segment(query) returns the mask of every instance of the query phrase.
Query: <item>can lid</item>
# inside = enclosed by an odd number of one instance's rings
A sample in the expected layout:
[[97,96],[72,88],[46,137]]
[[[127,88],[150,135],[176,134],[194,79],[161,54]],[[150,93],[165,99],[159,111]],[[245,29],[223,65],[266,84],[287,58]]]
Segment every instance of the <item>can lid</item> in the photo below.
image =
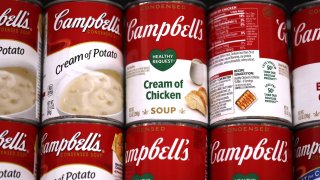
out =
[[83,117],[56,117],[58,118],[53,118],[42,122],[42,127],[53,124],[69,122],[78,122],[93,123],[97,123],[111,125],[116,126],[121,128],[124,126],[120,122],[109,118],[101,118]]
[[109,4],[113,5],[121,9],[123,9],[123,6],[116,1],[108,0],[51,0],[50,2],[50,0],[46,3],[45,8],[47,8],[53,5],[65,2],[97,2]]
[[312,121],[299,124],[295,126],[294,127],[295,132],[297,130],[299,130],[311,127],[316,127],[320,126],[320,122],[319,120],[316,120]]
[[162,2],[166,2],[168,3],[172,2],[189,3],[197,5],[203,8],[206,8],[206,5],[203,0],[130,0],[130,2],[129,0],[125,6],[125,10],[126,9],[130,7],[137,5],[141,3],[142,4],[151,3]]
[[291,11],[293,13],[294,13],[302,9],[311,7],[316,5],[320,5],[320,0],[307,1],[305,0],[297,0],[293,3],[293,7]]
[[286,11],[288,11],[287,7],[281,1],[277,0],[226,0],[220,0],[218,1],[214,1],[214,2],[210,4],[208,9],[211,10],[221,6],[227,5],[235,3],[259,3],[270,4],[275,5],[285,10]]
[[192,123],[188,122],[184,122],[180,121],[181,122],[175,121],[153,121],[151,122],[145,122],[133,124],[129,125],[128,128],[132,128],[137,127],[153,125],[170,125],[181,126],[185,126],[197,128],[206,128],[206,127],[199,124]]
[[43,2],[39,0],[23,0],[21,1],[29,2],[37,4],[42,7],[43,7]]
[[248,124],[265,124],[279,126],[286,127],[290,129],[292,129],[292,123],[291,123],[284,121],[272,119],[260,119],[256,118],[258,119],[238,119],[225,121],[213,124],[209,127],[212,129],[223,126],[231,125]]
[[15,118],[5,117],[1,117],[0,115],[0,121],[5,121],[18,122],[22,123],[31,124],[37,126],[41,125],[40,124],[39,122],[33,120],[20,118]]

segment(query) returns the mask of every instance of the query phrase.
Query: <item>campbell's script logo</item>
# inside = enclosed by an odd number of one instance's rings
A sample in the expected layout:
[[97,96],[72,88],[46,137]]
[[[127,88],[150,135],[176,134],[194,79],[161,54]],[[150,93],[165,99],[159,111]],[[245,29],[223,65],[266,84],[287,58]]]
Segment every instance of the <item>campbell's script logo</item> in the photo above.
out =
[[296,28],[295,26],[293,30],[294,38],[294,46],[300,46],[298,45],[303,44],[311,42],[320,40],[320,28],[310,29],[306,29],[306,23],[304,22],[302,23],[300,23]]
[[[320,154],[320,144],[317,142],[313,141],[312,143],[303,145],[302,146],[298,146],[296,149],[296,150],[295,154],[296,158],[308,157],[308,159],[311,159],[313,155],[318,154],[316,153]],[[297,145],[299,142],[299,138],[296,138],[296,140],[295,144]]]
[[106,12],[102,13],[99,17],[95,18],[91,16],[87,17],[89,18],[83,17],[79,17],[75,18],[65,17],[69,14],[70,10],[69,9],[65,9],[59,13],[55,14],[54,30],[57,31],[61,29],[68,29],[81,28],[83,33],[84,32],[88,31],[86,30],[92,28],[96,29],[100,29],[104,31],[107,31],[120,35],[120,18],[115,16],[113,16],[109,19],[107,18],[108,14]]
[[284,22],[280,22],[278,18],[276,21],[276,22],[278,25],[277,35],[279,40],[285,42],[287,45],[287,30],[286,23]]
[[66,139],[64,138],[60,140],[53,141],[47,142],[46,141],[48,137],[48,133],[45,133],[42,138],[41,142],[42,154],[52,153],[52,152],[56,153],[56,156],[59,156],[61,152],[66,151],[86,151],[101,152],[100,145],[100,141],[99,139],[102,135],[98,133],[91,133],[85,138],[80,138],[81,134],[81,132],[76,132],[70,139]]
[[139,150],[139,148],[131,149],[127,150],[125,154],[126,157],[125,162],[127,163],[132,162],[136,162],[136,166],[139,166],[140,162],[146,159],[153,160],[159,158],[157,159],[164,160],[177,160],[184,161],[188,160],[189,154],[187,145],[189,144],[189,140],[187,139],[182,139],[176,138],[172,144],[171,146],[159,146],[164,142],[164,138],[161,137],[156,140],[155,141],[151,147],[147,147],[143,145]]
[[263,159],[267,161],[272,160],[270,161],[274,161],[286,163],[288,160],[288,154],[286,149],[288,145],[287,141],[282,141],[278,140],[275,146],[271,147],[266,147],[267,142],[268,144],[268,139],[266,138],[262,138],[257,144],[257,145],[252,146],[246,145],[242,148],[240,147],[220,148],[220,141],[214,141],[211,146],[211,164],[220,163],[228,161],[237,161],[239,166],[243,164],[245,162],[244,161],[252,159],[253,160],[258,160]]
[[13,136],[9,136],[8,134],[10,133],[9,130],[4,130],[6,131],[1,132],[0,137],[0,149],[7,150],[5,149],[12,150],[13,150],[25,152],[27,151],[26,148],[26,140],[24,139],[28,136],[24,133],[18,132]]
[[203,27],[204,23],[202,19],[193,18],[193,20],[191,24],[187,24],[183,25],[182,23],[184,22],[185,18],[184,16],[179,16],[174,22],[173,24],[168,23],[164,21],[162,24],[154,24],[142,25],[138,25],[138,21],[137,18],[132,19],[131,21],[127,23],[127,41],[130,42],[134,40],[140,39],[148,37],[155,37],[156,41],[160,41],[161,38],[165,36],[173,36],[171,37],[179,36],[197,40],[202,40],[204,35],[203,34]]
[[0,26],[4,26],[11,27],[21,28],[25,29],[30,30],[28,16],[31,14],[27,11],[20,10],[18,13],[19,14],[11,14],[12,10],[10,7],[3,12],[2,13],[0,17]]

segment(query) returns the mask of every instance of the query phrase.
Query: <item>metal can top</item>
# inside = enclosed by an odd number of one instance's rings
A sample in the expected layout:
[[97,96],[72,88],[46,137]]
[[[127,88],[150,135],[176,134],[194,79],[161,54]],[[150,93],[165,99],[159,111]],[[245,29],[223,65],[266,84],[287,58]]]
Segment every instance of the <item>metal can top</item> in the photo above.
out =
[[214,9],[222,6],[231,4],[236,3],[261,3],[275,5],[285,10],[286,11],[288,11],[286,7],[285,8],[284,4],[278,1],[274,0],[230,0],[224,1],[226,0],[222,0],[220,1],[216,1],[210,5],[208,9],[211,10],[213,10]]
[[213,129],[225,126],[232,125],[237,125],[254,124],[261,125],[265,124],[266,125],[277,126],[286,127],[290,129],[292,129],[292,124],[290,124],[287,122],[281,121],[277,121],[270,119],[238,119],[240,120],[235,120],[225,121],[221,123],[214,124],[210,126],[210,129]]
[[312,128],[320,126],[320,121],[319,121],[315,120],[317,121],[312,121],[300,124],[294,127],[294,131],[300,130],[303,129],[312,127]]
[[42,7],[43,6],[43,2],[39,0],[23,0],[21,1],[30,2],[36,4]]
[[168,125],[185,126],[197,128],[205,128],[207,127],[196,123],[186,122],[181,122],[165,121],[154,121],[152,122],[145,122],[134,124],[129,125],[128,128],[132,128],[136,127],[152,125]]
[[86,118],[82,117],[69,118],[58,117],[60,118],[55,118],[45,121],[40,125],[43,127],[49,125],[55,124],[66,123],[93,123],[104,124],[114,126],[121,128],[123,127],[122,125],[115,121],[111,119],[107,120],[106,119],[90,118],[91,117]]
[[300,3],[295,3],[296,5],[292,8],[291,13],[294,13],[303,9],[317,5],[320,5],[320,0],[315,0],[311,1],[303,1],[301,2],[300,0]]
[[139,4],[153,3],[160,2],[165,2],[172,3],[170,2],[176,3],[174,2],[187,3],[194,4],[199,6],[205,9],[206,7],[205,3],[203,1],[197,0],[182,0],[184,1],[180,0],[181,1],[177,0],[135,0],[128,2],[125,7],[125,9],[129,8],[133,6],[135,6]]
[[36,126],[39,126],[39,123],[36,121],[27,119],[19,118],[3,117],[0,116],[0,121],[6,121],[17,122],[29,124]]
[[49,1],[45,6],[45,8],[47,8],[53,5],[66,2],[97,2],[109,4],[113,5],[120,8],[121,9],[123,9],[123,6],[117,2],[109,0],[52,0],[54,1]]

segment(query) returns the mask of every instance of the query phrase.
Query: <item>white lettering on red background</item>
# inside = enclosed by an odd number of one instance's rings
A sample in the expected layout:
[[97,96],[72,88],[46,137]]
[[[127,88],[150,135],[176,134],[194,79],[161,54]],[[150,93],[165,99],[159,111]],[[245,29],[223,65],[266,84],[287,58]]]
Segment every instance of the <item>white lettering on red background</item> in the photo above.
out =
[[42,136],[41,145],[42,150],[42,154],[45,154],[55,152],[57,157],[58,156],[59,156],[61,152],[65,151],[86,151],[101,152],[100,146],[100,142],[99,138],[101,137],[101,134],[97,133],[91,133],[85,138],[78,138],[81,136],[81,132],[77,132],[70,138],[72,139],[68,139],[62,138],[64,139],[54,141],[46,142],[46,140],[48,137],[48,133],[46,133]]
[[[313,155],[318,154],[316,153],[320,154],[320,143],[319,143],[315,141],[311,142],[313,143],[302,145],[303,146],[298,146],[296,149],[296,150],[295,154],[296,158],[300,158],[305,157],[307,156],[309,160],[311,159]],[[298,144],[299,140],[299,138],[296,139],[296,144]]]
[[276,21],[276,22],[278,25],[278,30],[277,32],[278,38],[280,41],[284,41],[287,45],[287,31],[286,22],[280,22],[278,18]]
[[10,14],[12,10],[10,7],[3,12],[2,13],[0,17],[0,26],[15,27],[30,30],[28,17],[30,13],[27,11],[20,10],[17,15],[12,15]]
[[237,165],[241,166],[244,162],[244,161],[252,159],[253,160],[258,160],[263,158],[263,159],[267,161],[271,160],[272,161],[276,161],[285,163],[288,162],[288,156],[286,148],[288,144],[287,141],[285,141],[277,140],[276,145],[273,147],[265,147],[265,146],[268,142],[268,138],[263,138],[254,146],[245,145],[243,148],[240,147],[220,148],[220,141],[215,141],[212,143],[211,150],[211,164],[220,163],[228,161],[238,161]]
[[306,23],[304,22],[302,23],[300,23],[296,28],[295,26],[293,30],[294,32],[294,44],[296,47],[300,45],[301,44],[303,44],[311,42],[320,40],[320,28],[310,29],[306,29]]
[[120,18],[115,16],[114,15],[111,19],[107,19],[107,13],[105,12],[101,13],[99,17],[97,18],[90,16],[88,18],[84,17],[70,18],[71,17],[64,18],[69,14],[70,10],[69,9],[65,9],[59,13],[55,14],[54,30],[57,31],[61,29],[66,29],[81,28],[82,32],[86,32],[89,28],[100,29],[106,31],[107,31],[120,35]]
[[165,36],[170,36],[174,37],[176,36],[187,37],[191,39],[202,40],[203,38],[203,32],[204,34],[202,27],[204,23],[202,19],[193,18],[191,26],[190,24],[182,25],[184,24],[182,24],[185,19],[185,17],[183,16],[179,16],[172,25],[166,22],[162,22],[162,24],[154,24],[142,25],[138,25],[138,21],[137,18],[132,19],[131,21],[127,23],[127,41],[130,42],[134,40],[140,39],[148,37],[156,37],[156,41],[160,41],[161,38]]
[[19,151],[26,152],[26,145],[25,138],[28,136],[24,133],[18,132],[13,136],[10,136],[8,137],[9,132],[10,134],[9,130],[4,130],[0,135],[0,148],[6,150],[6,149]]
[[136,162],[136,166],[139,166],[140,162],[141,162],[147,158],[150,160],[153,160],[157,158],[161,160],[177,160],[184,161],[188,160],[189,155],[188,148],[186,147],[189,143],[189,139],[183,139],[175,138],[175,139],[171,146],[164,146],[162,147],[158,145],[160,145],[164,142],[164,138],[161,137],[156,140],[150,148],[143,145],[139,150],[139,148],[131,149],[127,150],[125,154],[125,163],[134,162]]

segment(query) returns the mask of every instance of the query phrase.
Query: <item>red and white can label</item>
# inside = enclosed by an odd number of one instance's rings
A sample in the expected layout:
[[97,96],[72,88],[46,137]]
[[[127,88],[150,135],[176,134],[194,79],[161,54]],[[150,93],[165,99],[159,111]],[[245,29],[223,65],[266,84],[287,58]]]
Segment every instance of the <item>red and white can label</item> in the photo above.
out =
[[319,78],[320,74],[319,67],[320,69],[320,57],[319,50],[320,46],[319,41],[320,39],[319,34],[320,22],[316,19],[320,18],[319,10],[320,6],[312,6],[299,10],[292,15],[292,25],[293,29],[292,36],[292,45],[293,61],[294,67],[292,75],[293,75],[293,94],[294,104],[293,108],[294,124],[297,125],[303,123],[320,119],[320,110],[319,106],[320,100],[320,82]]
[[131,123],[139,121],[158,120],[186,119],[208,124],[208,118],[207,92],[206,37],[205,9],[198,5],[187,2],[173,2],[150,2],[138,4],[128,8],[126,14],[126,65],[127,123]]
[[298,129],[295,133],[295,168],[295,175],[296,179],[302,180],[313,179],[319,179],[320,177],[320,141],[319,139],[320,129],[319,125],[314,127],[309,127],[299,130]]
[[245,117],[269,117],[276,118],[292,122],[291,115],[290,86],[289,76],[287,34],[286,23],[286,12],[278,6],[269,3],[265,3],[245,2],[247,3],[237,3],[221,6],[210,11],[209,16],[209,69],[210,111],[211,125],[222,120]]
[[106,179],[122,180],[122,171],[123,167],[122,163],[123,159],[123,137],[122,130],[117,127],[109,125],[93,123],[62,123],[45,126],[42,130],[41,149],[41,180],[46,180],[59,179],[63,180],[84,179],[93,179],[97,180]]
[[47,8],[46,17],[46,33],[43,87],[43,120],[45,121],[50,118],[65,116],[83,116],[108,117],[123,123],[123,56],[121,51],[122,47],[122,12],[121,8],[114,5],[102,2],[86,1],[70,1],[54,4]]
[[38,95],[40,91],[40,66],[41,42],[42,26],[41,7],[37,4],[26,1],[18,0],[0,0],[0,83],[0,116],[4,117],[30,119],[30,120],[39,121],[39,101]]
[[[125,179],[132,179],[136,180],[141,179],[207,179],[207,132],[205,128],[199,127],[186,126],[171,124],[150,124],[148,125],[141,125],[129,128],[126,133],[125,160]],[[174,173],[172,172],[174,166]],[[193,173],[186,173],[191,171]]]
[[0,179],[16,179],[31,180],[35,180],[37,176],[37,170],[38,134],[38,130],[36,126],[31,124],[13,121],[0,120]]
[[245,124],[241,125],[231,125],[219,127],[211,130],[210,157],[210,167],[211,179],[226,179],[239,180],[248,179],[252,180],[267,179],[275,179],[292,180],[292,169],[293,164],[292,157],[292,136],[291,132],[288,128],[270,125],[250,124]]

